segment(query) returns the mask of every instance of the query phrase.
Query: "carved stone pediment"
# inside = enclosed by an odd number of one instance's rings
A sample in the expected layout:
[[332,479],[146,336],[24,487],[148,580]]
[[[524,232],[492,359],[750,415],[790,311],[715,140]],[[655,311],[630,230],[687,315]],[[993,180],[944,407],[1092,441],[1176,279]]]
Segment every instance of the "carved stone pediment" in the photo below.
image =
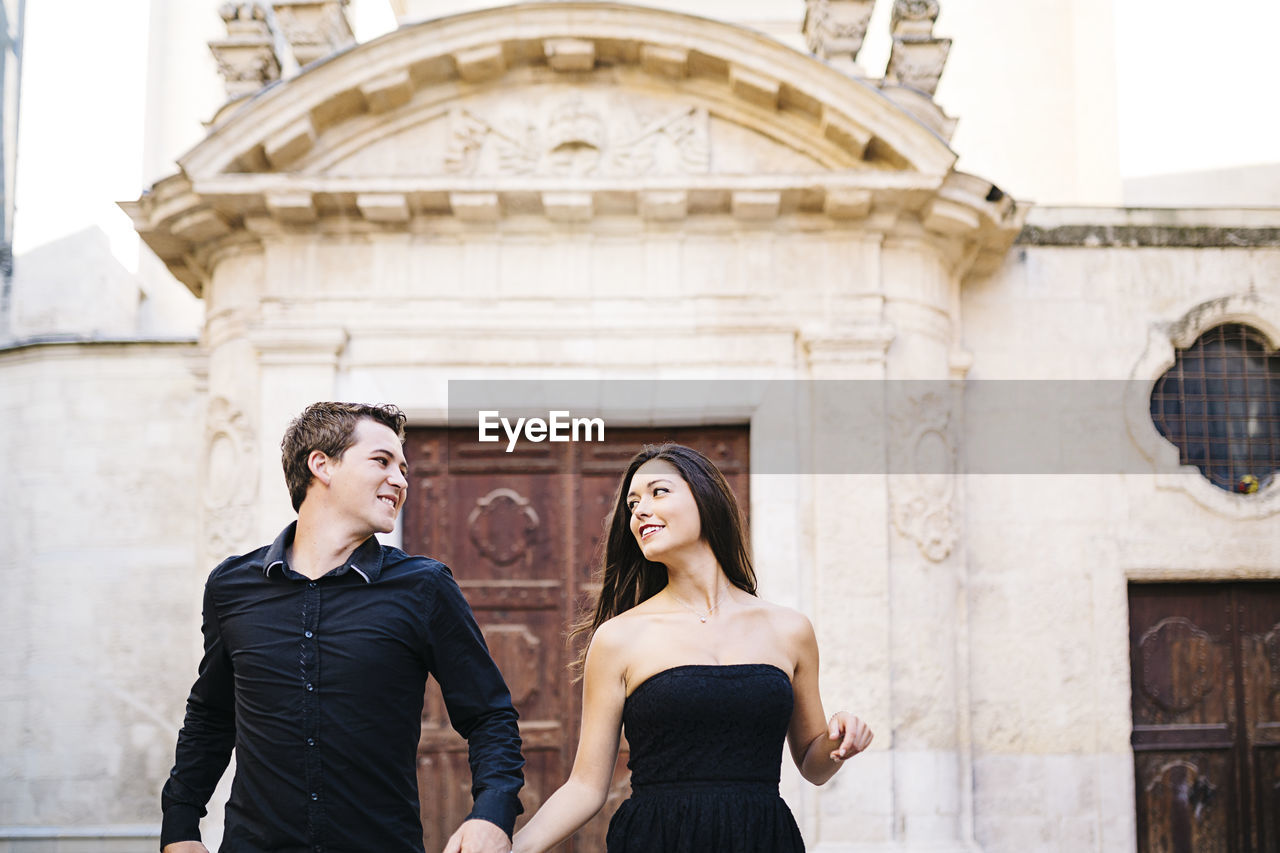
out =
[[[418,230],[448,218],[465,228],[488,227],[508,217],[591,227],[593,221],[639,227],[697,217],[722,217],[759,224],[798,216],[922,229],[961,262],[981,265],[1003,256],[1020,228],[1021,210],[988,182],[955,171],[956,156],[935,128],[867,82],[743,28],[637,5],[576,1],[525,4],[514,27],[508,9],[499,8],[417,23],[313,64],[298,75],[220,109],[205,139],[180,160],[180,170],[124,206],[146,244],[199,296],[224,251],[294,231],[330,227],[375,233]],[[339,0],[296,0],[300,8]]]

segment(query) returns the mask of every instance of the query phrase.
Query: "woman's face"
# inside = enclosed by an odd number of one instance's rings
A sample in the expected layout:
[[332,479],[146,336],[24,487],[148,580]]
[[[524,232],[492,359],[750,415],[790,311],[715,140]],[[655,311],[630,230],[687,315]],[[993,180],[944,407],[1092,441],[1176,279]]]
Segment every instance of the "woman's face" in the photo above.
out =
[[675,466],[663,459],[652,459],[641,465],[636,471],[630,483],[626,501],[630,514],[630,528],[645,558],[655,562],[662,562],[664,556],[701,541],[700,518],[695,500],[690,488]]

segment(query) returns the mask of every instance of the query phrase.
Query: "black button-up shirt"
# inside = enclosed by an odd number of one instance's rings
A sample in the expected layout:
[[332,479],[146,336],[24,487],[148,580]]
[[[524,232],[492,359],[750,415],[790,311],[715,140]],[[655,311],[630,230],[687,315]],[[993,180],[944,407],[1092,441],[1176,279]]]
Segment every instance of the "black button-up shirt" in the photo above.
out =
[[297,524],[287,527],[272,545],[224,562],[211,573],[204,592],[204,654],[178,739],[175,765],[162,793],[163,820],[161,844],[199,838],[198,821],[235,748],[236,770],[226,811],[223,853],[313,853],[423,851],[416,768],[426,678],[437,677],[453,727],[468,740],[475,806],[468,817],[489,820],[510,834],[521,808],[517,795],[523,781],[517,717],[507,688],[486,647],[472,613],[446,565],[382,545],[372,536],[342,565],[314,582],[289,568],[285,557]]

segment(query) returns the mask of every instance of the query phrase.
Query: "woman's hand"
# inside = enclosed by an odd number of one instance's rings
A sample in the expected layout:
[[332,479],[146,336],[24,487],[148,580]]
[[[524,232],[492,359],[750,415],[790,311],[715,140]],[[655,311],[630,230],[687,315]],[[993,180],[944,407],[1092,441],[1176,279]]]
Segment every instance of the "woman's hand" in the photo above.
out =
[[838,762],[848,759],[865,750],[873,740],[873,733],[867,725],[857,717],[846,711],[839,711],[833,715],[828,722],[828,736],[830,740],[839,744],[828,753],[831,759]]

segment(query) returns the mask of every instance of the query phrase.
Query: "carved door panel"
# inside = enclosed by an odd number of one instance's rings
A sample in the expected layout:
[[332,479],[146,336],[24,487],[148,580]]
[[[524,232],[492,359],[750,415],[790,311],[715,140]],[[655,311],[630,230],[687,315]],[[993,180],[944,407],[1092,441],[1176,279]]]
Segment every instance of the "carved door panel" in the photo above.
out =
[[1277,763],[1280,748],[1280,634],[1280,584],[1173,584],[1130,586],[1130,646],[1139,851],[1179,853],[1276,849]]
[[[451,567],[506,678],[519,714],[526,763],[522,824],[567,777],[576,747],[581,705],[580,684],[572,683],[568,666],[577,650],[566,647],[566,631],[593,592],[598,550],[618,479],[631,455],[643,444],[671,439],[698,448],[719,464],[746,508],[748,431],[746,427],[713,427],[681,430],[609,429],[604,443],[521,443],[509,454],[503,445],[479,445],[474,430],[421,429],[411,431],[406,447],[411,486],[404,522],[405,550],[437,557]],[[425,846],[429,853],[440,850],[471,807],[470,780],[465,743],[452,729],[435,683],[427,688],[419,753],[419,778]],[[576,853],[603,853],[608,819],[630,791],[624,742],[607,805],[565,848]]]

